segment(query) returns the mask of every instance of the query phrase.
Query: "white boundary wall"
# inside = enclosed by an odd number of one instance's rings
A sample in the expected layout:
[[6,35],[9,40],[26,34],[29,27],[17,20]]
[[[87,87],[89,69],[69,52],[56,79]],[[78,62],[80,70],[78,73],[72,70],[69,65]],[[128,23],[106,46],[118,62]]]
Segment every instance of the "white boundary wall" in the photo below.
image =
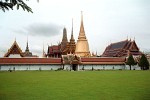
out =
[[[141,70],[141,68],[137,65],[133,65],[135,66],[131,66],[131,70]],[[130,66],[128,65],[126,65],[125,69],[128,70],[130,70]]]
[[[63,68],[63,66],[60,64],[57,65],[53,64],[49,65],[51,64],[47,65],[0,65],[0,69],[1,71],[16,70],[56,70],[60,68]],[[92,68],[95,70],[130,70],[130,68],[128,65],[77,65],[79,71],[80,70],[84,70],[82,69],[87,70],[92,70]],[[64,70],[70,70],[71,65],[67,64],[65,65],[64,65]],[[141,70],[139,66],[137,65],[133,66],[131,68],[133,70]]]
[[124,70],[125,69],[125,65],[79,65],[79,70],[83,70],[81,69],[88,70],[92,70],[92,68],[95,70]]
[[0,70],[4,71],[13,70],[58,70],[56,69],[61,68],[61,65],[2,65],[4,66],[0,66]]

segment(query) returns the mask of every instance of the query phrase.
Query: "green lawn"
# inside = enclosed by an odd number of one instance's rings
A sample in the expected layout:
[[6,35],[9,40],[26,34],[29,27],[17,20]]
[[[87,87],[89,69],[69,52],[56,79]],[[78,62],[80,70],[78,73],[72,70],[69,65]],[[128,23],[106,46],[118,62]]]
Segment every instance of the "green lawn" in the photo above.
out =
[[18,71],[14,72],[0,72],[0,100],[150,100],[150,71],[77,71],[73,72],[67,71]]

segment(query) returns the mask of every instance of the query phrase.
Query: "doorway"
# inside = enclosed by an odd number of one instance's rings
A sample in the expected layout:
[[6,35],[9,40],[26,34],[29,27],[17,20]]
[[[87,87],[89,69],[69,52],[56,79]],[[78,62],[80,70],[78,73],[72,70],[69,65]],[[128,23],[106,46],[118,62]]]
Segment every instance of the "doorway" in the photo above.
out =
[[77,71],[78,69],[78,65],[76,64],[72,64],[72,70]]

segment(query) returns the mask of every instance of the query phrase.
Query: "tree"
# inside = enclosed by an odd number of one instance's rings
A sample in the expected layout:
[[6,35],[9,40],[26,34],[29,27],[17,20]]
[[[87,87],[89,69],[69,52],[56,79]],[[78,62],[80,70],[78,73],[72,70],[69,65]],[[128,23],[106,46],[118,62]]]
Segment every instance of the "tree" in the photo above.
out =
[[140,57],[139,65],[141,68],[141,70],[148,70],[149,68],[149,64],[148,60],[145,55],[146,54],[142,54],[141,59]]
[[130,70],[131,70],[131,66],[136,65],[136,63],[132,55],[133,54],[130,54],[127,60],[126,64],[130,66]]
[[[21,6],[24,11],[26,10],[27,11],[33,13],[31,8],[25,3],[24,2],[23,0],[1,0],[0,3],[0,9],[2,9],[5,13],[5,11],[11,9],[12,11],[15,5],[17,7],[17,11],[18,10],[20,6]],[[38,2],[40,1],[38,0],[37,0]],[[25,0],[28,1],[30,0]]]
[[92,67],[92,72],[94,69],[94,67]]

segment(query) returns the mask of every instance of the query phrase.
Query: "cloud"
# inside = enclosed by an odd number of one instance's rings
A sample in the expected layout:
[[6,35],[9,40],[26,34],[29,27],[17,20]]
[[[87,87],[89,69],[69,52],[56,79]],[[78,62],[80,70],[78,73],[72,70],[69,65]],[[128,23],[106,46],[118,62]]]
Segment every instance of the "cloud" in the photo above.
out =
[[37,36],[46,36],[44,37],[50,36],[54,36],[60,34],[62,29],[62,26],[51,23],[34,23],[30,25],[25,28],[28,33],[28,35]]
[[45,37],[50,36],[54,36],[58,35],[62,33],[61,31],[62,31],[63,26],[51,23],[33,23],[27,26],[25,26],[21,28],[16,30],[17,29],[14,30],[12,29],[14,33],[20,34],[27,35],[27,34],[33,36],[41,36]]

